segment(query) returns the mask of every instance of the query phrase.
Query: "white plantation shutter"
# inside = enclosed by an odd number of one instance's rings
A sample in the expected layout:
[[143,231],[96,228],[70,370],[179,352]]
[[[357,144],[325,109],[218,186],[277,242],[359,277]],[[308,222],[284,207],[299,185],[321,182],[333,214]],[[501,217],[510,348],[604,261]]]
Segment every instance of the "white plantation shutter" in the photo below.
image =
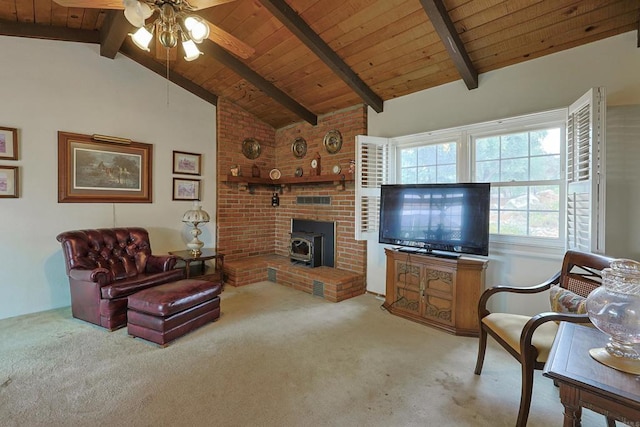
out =
[[569,107],[567,127],[567,249],[574,249],[587,252],[604,253],[605,209],[605,134],[606,104],[604,88],[596,88],[589,91]]
[[356,216],[355,240],[366,240],[378,236],[379,220],[380,192],[381,185],[392,183],[395,154],[395,150],[391,149],[390,139],[358,135],[356,139],[356,190],[355,194]]

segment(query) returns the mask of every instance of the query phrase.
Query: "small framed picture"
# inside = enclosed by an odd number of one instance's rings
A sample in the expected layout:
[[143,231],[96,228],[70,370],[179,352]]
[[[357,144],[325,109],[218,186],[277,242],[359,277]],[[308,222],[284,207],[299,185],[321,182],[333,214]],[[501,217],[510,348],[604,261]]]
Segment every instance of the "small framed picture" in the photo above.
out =
[[18,144],[17,129],[14,128],[0,127],[0,160],[18,160]]
[[192,153],[177,151],[173,151],[173,173],[176,174],[201,175],[201,154]]
[[173,178],[173,200],[186,200],[193,201],[195,200],[200,201],[200,180],[193,179]]
[[0,166],[0,198],[15,198],[19,197],[18,194],[19,184],[18,186],[19,178],[19,170],[17,166]]

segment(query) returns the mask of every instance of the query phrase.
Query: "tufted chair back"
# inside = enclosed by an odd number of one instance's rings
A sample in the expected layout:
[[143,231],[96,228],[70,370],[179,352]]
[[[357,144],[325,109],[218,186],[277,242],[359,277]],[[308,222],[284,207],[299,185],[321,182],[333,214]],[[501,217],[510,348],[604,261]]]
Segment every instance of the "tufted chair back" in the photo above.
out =
[[107,270],[111,273],[113,281],[135,276],[145,272],[147,260],[151,254],[151,248],[148,233],[145,229],[137,227],[129,228],[92,229],[63,232],[57,236],[57,240],[61,243],[66,262],[67,273],[74,268],[94,269],[99,267]]

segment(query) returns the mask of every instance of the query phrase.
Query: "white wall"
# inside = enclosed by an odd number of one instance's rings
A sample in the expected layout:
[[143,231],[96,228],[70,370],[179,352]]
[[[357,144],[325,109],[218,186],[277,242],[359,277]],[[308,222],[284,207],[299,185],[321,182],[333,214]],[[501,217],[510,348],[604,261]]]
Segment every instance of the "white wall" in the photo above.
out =
[[[62,252],[55,238],[59,232],[72,229],[121,226],[141,226],[149,229],[153,253],[184,249],[189,237],[187,228],[181,222],[181,215],[192,206],[190,202],[172,200],[172,150],[202,153],[202,207],[213,216],[215,212],[215,161],[216,121],[215,106],[205,102],[119,54],[113,60],[101,57],[97,45],[7,37],[0,37],[0,50],[3,56],[0,78],[3,100],[0,104],[0,126],[17,128],[19,136],[19,161],[0,161],[2,165],[20,166],[20,199],[0,199],[0,319],[70,305],[70,299]],[[153,204],[57,203],[57,131],[118,136],[153,145]],[[204,229],[201,238],[208,246],[215,246],[215,216]]]
[[[634,31],[621,35],[480,75],[479,88],[469,91],[461,80],[385,102],[383,113],[376,113],[370,108],[368,112],[368,132],[370,136],[393,137],[481,122],[568,106],[591,87],[604,86],[607,90],[607,105],[612,106],[640,104],[640,50],[636,46],[638,33]],[[529,285],[537,283],[552,275],[559,267],[561,253],[533,252],[523,247],[516,253],[499,251],[494,246],[490,250],[487,286],[498,284]],[[375,242],[369,242],[368,251],[367,290],[384,294],[385,265],[383,247]],[[623,215],[620,211],[614,212],[615,203],[624,198],[617,192],[607,204],[608,218],[607,235],[624,235],[627,223],[610,218],[637,218],[640,211],[640,202],[635,198],[627,202],[626,209],[633,215]],[[495,303],[502,308],[532,314],[548,308],[547,296],[543,295],[533,304],[524,305],[518,300],[502,300]],[[639,236],[627,247],[607,238],[608,253],[614,256],[638,256]],[[608,165],[608,173],[623,174],[618,163],[615,168]],[[624,164],[635,165],[640,164],[640,157],[634,161],[627,158]],[[617,150],[615,141],[609,141],[607,151]],[[637,167],[630,167],[629,176],[637,176]],[[637,147],[640,141],[626,142]],[[637,149],[630,153],[640,154]]]

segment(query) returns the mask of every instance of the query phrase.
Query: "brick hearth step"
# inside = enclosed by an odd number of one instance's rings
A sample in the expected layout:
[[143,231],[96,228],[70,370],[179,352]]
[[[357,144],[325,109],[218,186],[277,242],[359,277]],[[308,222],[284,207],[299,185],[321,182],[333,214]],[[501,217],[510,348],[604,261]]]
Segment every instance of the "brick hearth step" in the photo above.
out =
[[288,257],[272,254],[246,257],[233,260],[225,260],[224,271],[226,278],[226,283],[232,286],[242,286],[261,281],[267,280],[309,293],[313,295],[320,296],[332,302],[337,302],[365,293],[365,279],[364,274],[323,266],[314,268],[310,268],[302,265],[292,264]]

